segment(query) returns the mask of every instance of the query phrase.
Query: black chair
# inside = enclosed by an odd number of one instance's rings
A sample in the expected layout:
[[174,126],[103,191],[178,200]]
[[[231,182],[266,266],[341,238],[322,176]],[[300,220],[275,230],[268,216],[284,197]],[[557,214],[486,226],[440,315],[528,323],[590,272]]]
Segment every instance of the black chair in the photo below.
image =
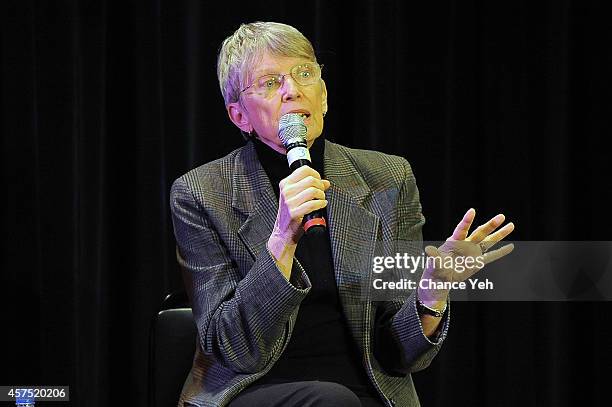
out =
[[185,380],[191,368],[196,344],[196,328],[187,296],[184,291],[177,291],[166,296],[159,311],[152,321],[149,342],[149,406],[156,407],[176,407]]

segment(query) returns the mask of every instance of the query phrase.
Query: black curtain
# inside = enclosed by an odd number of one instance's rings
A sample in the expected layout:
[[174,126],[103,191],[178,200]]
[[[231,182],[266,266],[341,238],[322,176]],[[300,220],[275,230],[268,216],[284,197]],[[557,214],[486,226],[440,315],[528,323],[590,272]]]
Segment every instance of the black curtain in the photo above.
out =
[[[199,164],[223,156],[244,142],[227,118],[215,75],[216,54],[222,40],[245,21],[282,21],[298,27],[315,44],[330,94],[325,137],[351,147],[374,149],[406,157],[414,168],[426,219],[425,239],[445,239],[467,208],[475,206],[480,222],[501,211],[516,224],[514,240],[606,240],[610,230],[610,162],[604,145],[610,118],[611,34],[609,16],[598,3],[573,0],[496,2],[478,1],[418,2],[393,1],[311,2],[108,1],[3,1],[1,4],[2,178],[7,204],[2,212],[1,280],[2,322],[1,384],[70,384],[73,406],[146,405],[148,326],[164,295],[181,286],[168,207],[169,187],[175,178]],[[450,335],[430,369],[414,375],[423,405],[533,406],[608,405],[605,378],[611,365],[609,302],[509,303],[454,303]]]

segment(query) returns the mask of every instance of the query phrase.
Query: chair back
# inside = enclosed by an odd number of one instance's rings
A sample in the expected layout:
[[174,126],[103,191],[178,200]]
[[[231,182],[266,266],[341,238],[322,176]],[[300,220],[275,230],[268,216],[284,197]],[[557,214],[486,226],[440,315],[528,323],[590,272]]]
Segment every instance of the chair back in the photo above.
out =
[[149,406],[158,407],[176,407],[185,380],[191,368],[196,344],[196,328],[186,294],[182,291],[173,293],[167,296],[162,305],[161,309],[154,318],[151,325],[149,360],[150,365],[149,372]]

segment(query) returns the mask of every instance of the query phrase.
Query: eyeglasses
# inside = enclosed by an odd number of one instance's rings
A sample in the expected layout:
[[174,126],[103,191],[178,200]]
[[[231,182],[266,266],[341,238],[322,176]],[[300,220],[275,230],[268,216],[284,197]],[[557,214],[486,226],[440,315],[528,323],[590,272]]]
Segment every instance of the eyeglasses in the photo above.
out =
[[261,76],[250,85],[241,90],[241,94],[250,88],[253,93],[267,98],[276,92],[283,84],[286,76],[290,75],[296,83],[302,86],[307,86],[316,83],[321,77],[321,71],[323,66],[313,62],[309,62],[293,66],[288,74],[270,74]]

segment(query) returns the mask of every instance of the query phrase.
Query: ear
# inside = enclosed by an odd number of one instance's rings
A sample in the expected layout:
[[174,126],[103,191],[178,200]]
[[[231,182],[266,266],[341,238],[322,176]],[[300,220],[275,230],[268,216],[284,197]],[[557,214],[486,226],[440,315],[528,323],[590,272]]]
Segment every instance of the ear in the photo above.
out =
[[253,127],[250,123],[247,113],[243,107],[241,106],[239,102],[234,102],[227,105],[226,108],[230,119],[238,128],[244,132],[249,133],[253,131]]
[[324,117],[328,109],[327,98],[327,91],[325,82],[322,78],[321,80],[322,92],[322,110]]

